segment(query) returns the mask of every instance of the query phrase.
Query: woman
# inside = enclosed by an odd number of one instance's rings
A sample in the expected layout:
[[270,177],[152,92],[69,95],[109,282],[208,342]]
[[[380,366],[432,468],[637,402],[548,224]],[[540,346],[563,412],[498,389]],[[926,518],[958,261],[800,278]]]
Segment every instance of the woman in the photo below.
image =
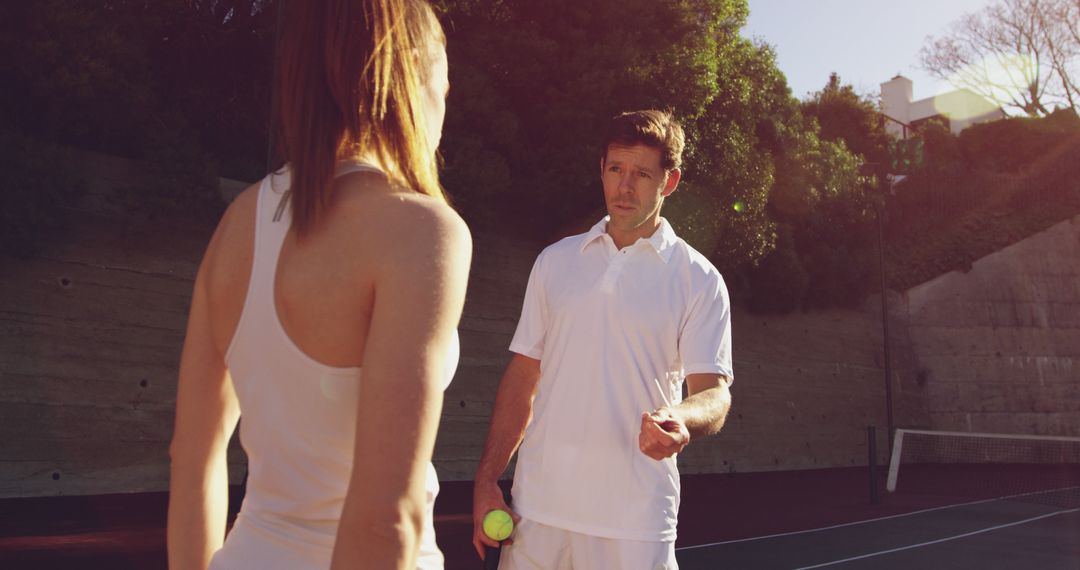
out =
[[[448,205],[437,180],[436,157],[448,89],[444,35],[430,7],[421,0],[324,0],[286,2],[282,21],[277,114],[286,166],[244,192],[231,204],[211,240],[197,276],[180,369],[175,431],[170,450],[172,460],[168,530],[169,561],[173,569],[290,568],[442,568],[442,557],[434,543],[431,514],[438,483],[430,463],[444,390],[457,359],[456,327],[462,308],[471,250],[468,229]],[[249,459],[248,489],[241,511],[224,544],[227,501],[226,448],[242,412],[241,439]]]

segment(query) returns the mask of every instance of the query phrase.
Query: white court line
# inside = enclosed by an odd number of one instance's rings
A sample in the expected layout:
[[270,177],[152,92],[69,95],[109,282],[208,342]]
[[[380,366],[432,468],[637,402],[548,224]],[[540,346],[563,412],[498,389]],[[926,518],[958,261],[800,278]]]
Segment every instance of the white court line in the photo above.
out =
[[931,512],[973,505],[1000,500],[1000,498],[993,498],[937,507],[893,515],[839,524],[823,527],[752,537],[698,545],[693,545],[676,548],[677,551],[745,542],[810,533],[863,524],[916,515]]
[[[925,513],[998,501],[1003,501],[1048,492],[1046,491],[1035,491],[1027,493],[998,497],[948,505],[893,515],[810,529],[773,534],[697,545],[693,545],[676,548],[676,551],[689,550],[700,548],[752,541],[817,532],[857,525],[916,515]],[[1069,487],[1053,490],[1052,492],[1076,490],[1080,487]]]
[[1080,511],[1080,509],[1068,509],[1038,516],[1006,524],[1000,525],[949,537],[906,546],[828,562],[815,565],[800,567],[795,570],[806,570],[825,567],[857,560],[913,549],[968,537],[1023,524],[1046,518]]

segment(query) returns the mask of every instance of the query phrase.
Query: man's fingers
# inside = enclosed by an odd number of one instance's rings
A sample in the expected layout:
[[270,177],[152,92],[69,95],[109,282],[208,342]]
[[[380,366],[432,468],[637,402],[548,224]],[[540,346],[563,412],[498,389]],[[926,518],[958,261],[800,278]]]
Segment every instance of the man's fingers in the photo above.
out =
[[680,451],[684,444],[681,430],[666,431],[658,424],[650,421],[645,423],[650,425],[643,425],[639,438],[639,447],[642,453],[655,460],[661,460],[671,456]]
[[[490,512],[494,510],[503,510],[509,514],[516,528],[522,517],[507,505],[501,494],[495,494],[483,498],[479,498],[474,506],[474,526],[473,541],[474,547],[481,559],[485,559],[486,555],[485,547],[498,548],[501,542],[490,539],[483,530],[483,519]],[[508,539],[501,541],[502,546],[512,544],[512,540]]]
[[672,456],[680,451],[687,442],[684,426],[669,414],[655,411],[653,412],[643,412],[639,440],[639,448],[642,453],[651,458],[658,461]]
[[[474,547],[482,560],[485,559],[486,555],[485,547],[497,548],[499,546],[499,542],[493,540],[486,536],[481,529],[477,532],[474,532],[473,541]],[[503,544],[510,544],[509,540],[503,542]]]
[[639,435],[639,444],[644,452],[646,448],[658,445],[663,446],[668,445],[674,441],[671,435],[663,430],[657,423],[649,421],[643,424],[641,433]]

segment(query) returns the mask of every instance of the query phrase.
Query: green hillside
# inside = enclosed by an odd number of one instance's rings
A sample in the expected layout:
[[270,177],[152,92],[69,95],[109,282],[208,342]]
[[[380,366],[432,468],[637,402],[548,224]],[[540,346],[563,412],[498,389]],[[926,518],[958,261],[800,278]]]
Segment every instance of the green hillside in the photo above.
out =
[[[937,181],[915,176],[895,188],[897,208],[891,209],[886,232],[886,267],[889,286],[894,289],[906,289],[953,270],[965,271],[978,259],[1080,213],[1080,131],[1057,140],[1046,152],[1026,165],[1009,169],[1013,172],[994,171],[983,159],[983,168],[942,176]],[[1010,150],[1004,147],[1001,152],[1007,156]]]

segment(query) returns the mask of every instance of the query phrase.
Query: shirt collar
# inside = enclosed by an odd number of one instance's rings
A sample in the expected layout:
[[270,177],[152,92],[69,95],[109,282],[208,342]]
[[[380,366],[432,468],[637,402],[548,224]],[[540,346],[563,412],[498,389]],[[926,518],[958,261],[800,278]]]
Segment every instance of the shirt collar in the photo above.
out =
[[[637,240],[649,244],[665,263],[669,261],[677,241],[677,237],[673,229],[666,219],[661,216],[660,226],[650,237]],[[581,248],[582,253],[589,244],[607,234],[606,229],[610,216],[606,216],[592,227],[585,235]]]

